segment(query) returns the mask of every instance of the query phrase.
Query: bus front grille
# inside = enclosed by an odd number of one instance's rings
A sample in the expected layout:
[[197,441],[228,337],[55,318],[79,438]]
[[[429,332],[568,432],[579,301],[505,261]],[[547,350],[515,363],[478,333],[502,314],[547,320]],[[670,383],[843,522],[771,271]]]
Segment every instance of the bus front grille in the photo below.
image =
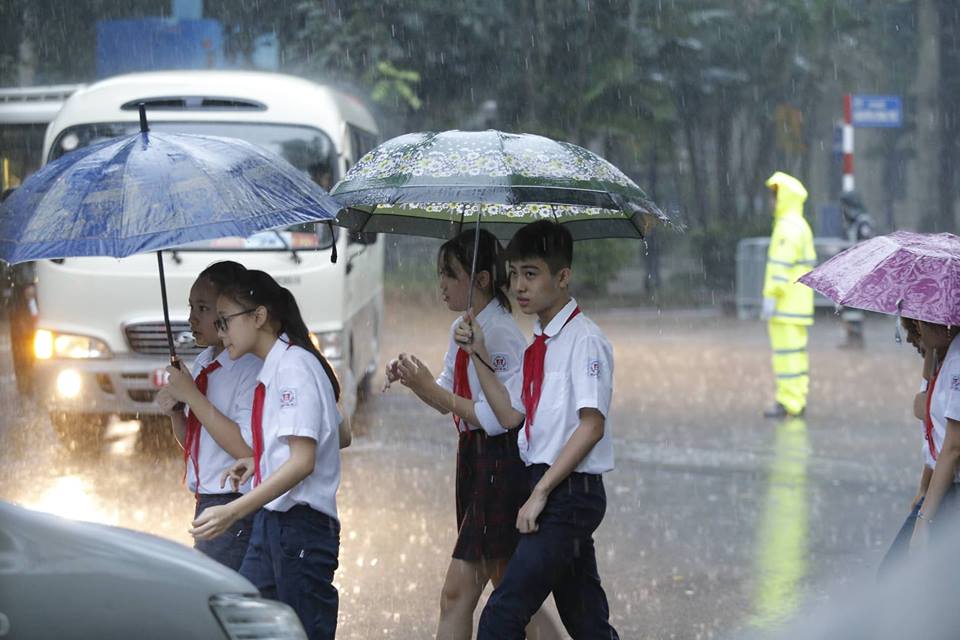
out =
[[[170,355],[164,322],[146,322],[127,325],[124,330],[129,347],[134,352],[149,355]],[[203,349],[195,344],[188,322],[172,322],[172,329],[177,355],[182,356],[195,356]]]

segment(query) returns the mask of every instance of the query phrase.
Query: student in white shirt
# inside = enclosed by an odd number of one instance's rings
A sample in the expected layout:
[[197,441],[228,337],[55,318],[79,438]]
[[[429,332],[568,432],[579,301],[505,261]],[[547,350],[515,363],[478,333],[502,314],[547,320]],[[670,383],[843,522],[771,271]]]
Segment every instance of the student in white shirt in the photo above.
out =
[[943,526],[956,517],[959,509],[957,483],[960,478],[956,469],[960,461],[960,341],[954,340],[960,328],[918,321],[918,329],[924,349],[933,353],[933,361],[938,362],[942,358],[942,364],[931,376],[927,390],[927,402],[925,419],[927,436],[931,439],[931,454],[935,459],[934,470],[921,508],[918,514],[911,542],[911,551],[925,548],[930,535],[937,537],[938,525]]
[[926,352],[921,341],[916,320],[901,317],[901,324],[906,334],[906,342],[916,348],[923,359],[923,375],[919,391],[914,398],[914,415],[919,421],[922,445],[920,452],[923,461],[917,492],[910,504],[908,515],[883,558],[878,569],[878,578],[884,579],[906,559],[918,513],[922,507],[925,495],[929,486],[935,464],[930,445],[925,433],[927,388],[933,372],[933,361],[934,351]]
[[263,271],[250,271],[245,278],[221,293],[217,303],[219,336],[234,359],[250,352],[263,360],[252,402],[251,417],[252,457],[238,461],[223,477],[237,487],[253,477],[253,489],[229,504],[207,508],[194,522],[193,535],[204,540],[223,534],[238,519],[255,513],[253,532],[240,572],[266,596],[289,604],[296,612],[311,639],[335,637],[339,597],[332,578],[338,565],[340,524],[337,516],[336,495],[340,481],[339,430],[341,418],[337,405],[341,388],[332,367],[311,341],[294,296]]
[[[601,522],[607,506],[601,473],[613,470],[613,450],[608,421],[612,397],[613,354],[609,343],[596,324],[583,315],[569,291],[574,243],[568,229],[548,219],[527,225],[518,231],[507,248],[512,288],[522,312],[538,316],[534,341],[524,354],[523,374],[515,376],[508,389],[481,367],[476,367],[486,398],[503,425],[521,426],[517,445],[527,467],[531,496],[520,510],[516,523],[522,537],[499,586],[494,590],[480,618],[478,640],[521,640],[524,636],[524,627],[549,594],[553,595],[564,626],[573,638],[620,638],[609,622],[609,604],[599,578],[592,534]],[[456,328],[456,342],[480,359],[489,358],[481,326],[464,322]]]
[[[503,428],[485,399],[477,377],[476,366],[488,367],[498,378],[505,381],[520,371],[525,341],[511,314],[511,306],[506,294],[508,279],[499,241],[488,231],[480,229],[474,280],[469,279],[477,231],[471,228],[440,246],[437,263],[441,296],[449,310],[473,316],[485,335],[491,357],[482,365],[455,344],[452,333],[464,316],[458,317],[451,326],[449,344],[440,376],[435,380],[429,369],[414,355],[402,354],[386,366],[387,385],[399,380],[429,406],[445,415],[452,412],[452,427],[459,436],[455,487],[458,533],[441,594],[437,640],[472,638],[474,609],[488,581],[496,587],[520,537],[515,526],[518,510],[528,496],[524,466],[517,451],[517,432]],[[557,623],[541,609],[530,623],[527,636],[547,640],[561,637]],[[472,286],[472,309],[467,309]]]
[[[191,289],[189,297],[190,314],[189,322],[196,344],[205,348],[196,358],[191,376],[177,369],[171,375],[170,383],[158,393],[156,401],[170,417],[175,435],[184,449],[185,475],[189,489],[196,497],[195,517],[209,506],[224,504],[237,498],[247,487],[241,487],[239,492],[223,487],[220,480],[223,471],[240,458],[251,456],[249,424],[252,394],[262,362],[251,353],[234,361],[224,349],[215,327],[217,298],[223,289],[243,276],[245,268],[236,262],[222,261],[207,267],[198,277]],[[239,568],[245,554],[252,527],[252,516],[235,521],[228,534],[214,540],[195,540],[195,548],[235,570]],[[185,409],[179,408],[182,401],[190,405]]]

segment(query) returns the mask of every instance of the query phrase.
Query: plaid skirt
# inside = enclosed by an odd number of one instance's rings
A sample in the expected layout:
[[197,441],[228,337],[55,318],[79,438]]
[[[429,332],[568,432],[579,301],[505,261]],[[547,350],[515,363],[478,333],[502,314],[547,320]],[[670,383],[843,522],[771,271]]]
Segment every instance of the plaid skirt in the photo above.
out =
[[458,535],[453,554],[453,558],[474,562],[484,559],[509,559],[520,540],[516,524],[517,513],[529,495],[525,466],[519,455],[517,443],[518,429],[505,434],[491,437],[481,430],[474,430],[459,435],[456,481],[456,503]]

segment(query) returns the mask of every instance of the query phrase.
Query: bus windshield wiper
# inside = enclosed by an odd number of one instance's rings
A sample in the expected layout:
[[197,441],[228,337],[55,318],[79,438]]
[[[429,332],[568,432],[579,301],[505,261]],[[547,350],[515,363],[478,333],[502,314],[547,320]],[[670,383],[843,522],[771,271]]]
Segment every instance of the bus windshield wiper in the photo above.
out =
[[292,257],[296,264],[300,264],[302,261],[297,252],[295,248],[290,245],[283,236],[280,231],[275,229],[273,232],[281,242],[285,248],[291,253]]

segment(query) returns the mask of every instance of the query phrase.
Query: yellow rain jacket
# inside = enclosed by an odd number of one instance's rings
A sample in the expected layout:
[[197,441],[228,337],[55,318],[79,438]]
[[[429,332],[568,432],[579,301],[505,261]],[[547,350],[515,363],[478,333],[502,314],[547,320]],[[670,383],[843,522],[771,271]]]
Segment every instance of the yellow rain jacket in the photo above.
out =
[[775,191],[776,201],[773,230],[769,247],[763,291],[763,298],[771,298],[776,301],[775,310],[771,322],[812,326],[814,310],[812,289],[796,282],[799,278],[811,270],[817,263],[812,231],[803,215],[803,206],[808,194],[802,183],[791,175],[776,171],[765,183],[767,187]]

